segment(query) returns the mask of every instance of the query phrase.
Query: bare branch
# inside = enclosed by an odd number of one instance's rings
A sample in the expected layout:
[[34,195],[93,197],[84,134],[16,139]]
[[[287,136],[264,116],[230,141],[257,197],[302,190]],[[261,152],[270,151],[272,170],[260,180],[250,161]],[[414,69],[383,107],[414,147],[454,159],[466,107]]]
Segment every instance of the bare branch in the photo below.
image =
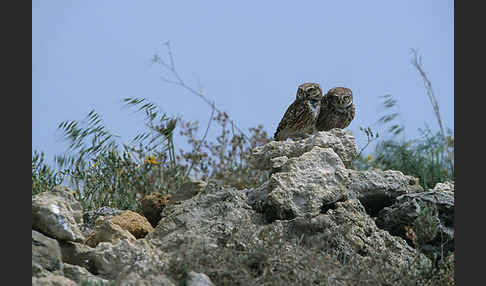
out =
[[[206,129],[204,134],[202,138],[197,146],[194,151],[195,153],[199,152],[201,146],[203,142],[204,142],[210,128],[211,123],[213,119],[215,109],[212,109],[211,115]],[[192,169],[195,162],[194,158],[191,162],[191,164],[186,173],[185,176],[186,178],[190,173],[191,169]]]
[[[154,62],[158,62],[163,67],[170,71],[176,80],[170,80],[164,77],[161,77],[161,80],[168,83],[181,86],[193,94],[199,97],[215,111],[222,114],[224,112],[217,108],[214,103],[207,99],[202,92],[202,90],[198,91],[185,83],[178,73],[175,67],[175,62],[173,53],[170,45],[170,41],[168,41],[163,44],[166,46],[169,58],[170,64],[168,64],[159,57],[158,55],[154,56]],[[249,138],[246,135],[237,125],[232,119],[228,119],[229,121],[236,130],[242,134],[244,140],[250,142]]]
[[[431,83],[422,67],[422,58],[418,54],[417,50],[411,49],[413,56],[411,62],[413,66],[417,69],[421,76],[424,82],[426,93],[432,105],[436,118],[438,122],[441,134],[445,145],[447,146],[448,142],[444,129],[441,118],[440,113],[438,102],[433,91]],[[452,161],[452,154],[448,148],[448,154],[450,167],[452,172],[454,172],[454,165]]]

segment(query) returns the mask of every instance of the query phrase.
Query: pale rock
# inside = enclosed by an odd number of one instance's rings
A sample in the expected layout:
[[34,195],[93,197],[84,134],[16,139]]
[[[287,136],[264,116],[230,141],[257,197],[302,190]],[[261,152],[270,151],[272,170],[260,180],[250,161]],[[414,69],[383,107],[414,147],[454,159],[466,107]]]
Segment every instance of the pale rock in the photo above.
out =
[[84,240],[84,237],[79,227],[79,225],[83,223],[82,214],[82,205],[74,198],[69,189],[65,187],[57,186],[51,191],[43,192],[32,197],[32,228],[53,238],[69,241],[76,241],[80,242]]
[[118,225],[112,222],[111,219],[100,216],[96,222],[94,233],[85,241],[88,246],[95,247],[101,242],[109,242],[115,244],[121,240],[126,240],[133,243],[136,239],[130,232],[124,229]]
[[268,220],[283,219],[292,219],[298,216],[314,216],[319,214],[324,205],[348,198],[348,190],[347,186],[349,183],[348,172],[338,155],[330,148],[323,148],[316,146],[309,151],[298,157],[289,158],[280,168],[279,172],[272,174],[269,182],[254,190],[248,191],[248,202],[256,209],[264,214]]
[[257,147],[253,149],[249,157],[249,162],[254,168],[262,170],[270,170],[279,165],[271,159],[284,156],[288,158],[298,157],[314,148],[315,146],[323,148],[331,148],[340,157],[346,168],[350,168],[357,155],[357,149],[353,134],[351,132],[340,129],[333,129],[329,131],[318,132],[304,139],[292,141],[293,140],[281,141],[272,141],[262,146]]

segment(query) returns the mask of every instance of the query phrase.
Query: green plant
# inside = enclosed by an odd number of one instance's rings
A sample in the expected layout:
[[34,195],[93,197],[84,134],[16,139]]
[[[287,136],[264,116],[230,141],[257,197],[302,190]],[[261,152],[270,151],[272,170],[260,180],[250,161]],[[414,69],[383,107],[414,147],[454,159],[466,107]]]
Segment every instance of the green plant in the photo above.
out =
[[53,170],[45,163],[44,158],[44,153],[34,150],[32,154],[32,195],[51,190],[57,185],[63,181],[64,177],[64,173]]
[[119,136],[113,134],[104,126],[100,116],[93,110],[88,115],[85,121],[66,121],[61,123],[58,128],[62,130],[65,137],[69,142],[68,152],[64,155],[55,157],[59,167],[63,169],[77,197],[85,208],[92,209],[104,206],[109,206],[122,209],[137,209],[139,200],[145,195],[157,191],[163,193],[167,193],[169,189],[176,188],[182,184],[182,178],[183,170],[177,165],[174,152],[173,135],[177,120],[157,111],[156,105],[144,99],[128,98],[124,100],[126,107],[138,107],[137,111],[144,113],[146,130],[135,137],[132,141],[133,145],[119,144],[117,140]]
[[180,159],[181,164],[186,164],[187,170],[190,171],[193,177],[198,177],[204,180],[213,179],[219,180],[225,185],[239,189],[255,187],[264,182],[268,177],[268,172],[253,169],[248,165],[247,157],[252,149],[257,146],[267,143],[271,140],[268,135],[263,129],[262,125],[249,129],[251,135],[247,142],[239,133],[237,133],[233,130],[226,113],[218,113],[218,115],[210,120],[214,120],[220,127],[221,133],[216,137],[215,142],[210,142],[205,140],[205,136],[200,140],[195,139],[195,135],[198,129],[198,122],[187,122],[181,121],[181,129],[180,134],[185,137],[192,148],[188,151],[180,150],[180,155],[176,158]]

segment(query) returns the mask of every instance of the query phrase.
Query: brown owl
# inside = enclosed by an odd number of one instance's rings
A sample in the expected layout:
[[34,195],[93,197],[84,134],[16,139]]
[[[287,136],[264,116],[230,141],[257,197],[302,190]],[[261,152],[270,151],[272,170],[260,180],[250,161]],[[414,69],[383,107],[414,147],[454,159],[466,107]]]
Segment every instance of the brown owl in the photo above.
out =
[[319,116],[317,120],[316,127],[318,131],[328,131],[334,128],[347,128],[355,116],[355,109],[352,92],[349,88],[340,87],[336,87],[331,89],[323,96],[320,108]]
[[315,126],[319,114],[322,97],[322,90],[319,84],[315,83],[304,83],[299,86],[297,92],[295,101],[289,106],[280,122],[273,138],[277,141],[285,140],[288,138],[306,137],[316,131]]

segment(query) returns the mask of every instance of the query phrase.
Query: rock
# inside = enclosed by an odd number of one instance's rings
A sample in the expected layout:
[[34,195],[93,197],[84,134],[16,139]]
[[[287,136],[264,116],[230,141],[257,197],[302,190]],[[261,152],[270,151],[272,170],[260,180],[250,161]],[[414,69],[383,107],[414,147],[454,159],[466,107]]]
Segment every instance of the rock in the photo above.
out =
[[280,168],[279,172],[272,174],[269,183],[265,184],[260,188],[248,192],[249,204],[257,210],[265,215],[267,219],[271,221],[277,219],[292,219],[298,216],[317,216],[326,205],[345,199],[348,197],[348,172],[338,155],[330,148],[316,147],[298,157],[289,158]]
[[[336,128],[328,132],[320,132],[299,141],[271,142],[254,150],[250,159],[258,168],[272,171],[270,179],[257,188],[241,190],[225,186],[218,181],[209,180],[202,191],[203,183],[188,184],[174,200],[157,201],[161,217],[150,221],[156,225],[152,230],[147,220],[132,212],[122,212],[112,209],[85,214],[85,224],[89,230],[95,228],[93,235],[104,232],[106,237],[89,246],[73,240],[58,239],[65,277],[55,276],[41,265],[56,265],[49,260],[56,255],[49,254],[43,263],[40,255],[32,258],[33,284],[40,285],[110,284],[119,285],[247,285],[260,285],[279,282],[291,277],[298,279],[309,277],[305,284],[310,286],[314,283],[335,284],[357,281],[363,277],[395,279],[409,273],[419,273],[419,267],[430,265],[430,260],[406,242],[399,232],[395,232],[414,219],[423,205],[432,204],[437,207],[441,236],[453,235],[453,183],[445,183],[425,192],[418,185],[416,179],[396,171],[356,171],[349,168],[356,153],[354,139],[351,134]],[[33,208],[55,203],[59,212],[52,211],[62,217],[67,213],[74,217],[70,199],[63,194],[52,192],[44,197],[33,196]],[[82,223],[72,218],[73,227]],[[51,251],[56,246],[42,246]]]
[[82,205],[74,198],[69,189],[65,187],[57,186],[51,191],[40,193],[32,197],[32,228],[50,237],[62,240],[73,241],[81,242],[85,239],[78,225],[83,223],[82,214]]
[[201,180],[190,180],[187,182],[183,183],[181,187],[176,191],[170,193],[171,197],[169,203],[174,203],[189,199],[200,193],[207,187],[207,183]]
[[211,281],[208,276],[203,273],[197,273],[193,271],[191,271],[187,274],[187,278],[185,284],[187,286],[214,286],[214,285]]
[[90,273],[89,271],[82,267],[65,263],[64,266],[64,276],[74,281],[79,284],[83,283],[91,285],[100,285],[98,286],[106,285],[110,285],[110,281],[98,277]]
[[144,240],[170,255],[174,253],[178,253],[181,245],[194,242],[211,247],[216,247],[234,232],[241,227],[251,232],[258,227],[253,224],[264,221],[260,214],[255,213],[247,203],[247,198],[244,193],[233,188],[225,189],[221,189],[215,185],[214,188],[210,187],[200,196],[194,197],[188,200],[181,201],[179,204],[173,204],[164,209],[162,214],[162,218],[154,231],[148,234]]
[[142,238],[146,236],[150,232],[154,229],[145,217],[139,214],[129,210],[122,213],[111,218],[110,221],[115,224],[128,231],[136,238]]
[[283,157],[273,161],[271,160],[275,158],[284,156],[288,158],[298,157],[314,148],[315,146],[323,148],[331,148],[340,157],[346,168],[350,168],[357,155],[357,150],[355,140],[351,132],[340,129],[333,129],[329,131],[318,132],[304,139],[295,141],[272,141],[262,146],[257,147],[253,149],[249,157],[249,162],[254,168],[262,170],[271,170],[277,168],[282,163]]
[[136,241],[132,244],[126,240],[121,240],[117,243],[113,244],[106,242],[101,242],[93,249],[83,255],[89,262],[90,268],[90,272],[105,279],[114,280],[121,276],[124,276],[131,272],[135,272],[143,277],[153,274],[162,273],[167,260],[167,256],[159,250],[154,247],[147,245],[147,241],[142,242]]
[[32,260],[33,276],[45,276],[43,269],[47,270],[47,271],[59,274],[63,274],[63,266],[61,256],[61,252],[59,244],[56,240],[48,237],[39,232],[32,230]]
[[440,183],[440,182],[436,184],[436,186],[431,190],[437,192],[441,191],[454,193],[455,188],[454,181],[445,181],[447,182]]
[[176,286],[176,284],[171,281],[166,275],[162,274],[153,274],[141,277],[142,276],[132,271],[131,273],[123,277],[116,280],[115,283],[116,285],[125,286]]
[[438,231],[435,237],[431,238],[431,241],[423,246],[430,253],[434,252],[439,253],[443,250],[446,252],[450,251],[454,251],[454,196],[453,192],[445,191],[428,191],[425,192],[403,195],[397,198],[396,202],[392,205],[380,211],[376,220],[377,226],[388,231],[393,235],[399,236],[410,241],[406,235],[405,227],[413,227],[415,221],[423,209],[428,206],[433,206],[437,211],[434,218],[438,223]]
[[347,257],[353,257],[354,260],[363,261],[377,259],[381,259],[396,267],[405,265],[412,261],[417,252],[402,239],[391,235],[386,231],[379,229],[372,218],[368,216],[360,202],[355,199],[350,199],[342,202],[338,202],[325,213],[309,218],[300,217],[288,223],[288,227],[293,235],[297,237],[304,236],[305,243],[316,245],[325,241],[328,242],[323,247],[327,249],[345,261]]
[[109,207],[104,206],[96,210],[85,211],[83,214],[83,219],[84,223],[81,226],[81,230],[82,230],[85,237],[89,237],[92,233],[95,227],[96,220],[101,216],[108,218],[121,214],[124,211]]
[[350,197],[358,199],[364,206],[370,216],[376,216],[377,212],[384,208],[394,203],[396,198],[401,195],[413,193],[422,192],[423,190],[419,183],[417,178],[406,175],[399,171],[388,170],[384,171],[379,169],[368,171],[361,171],[349,170],[349,183],[348,188],[350,191]]
[[62,259],[63,262],[68,264],[80,266],[90,271],[93,271],[93,268],[89,260],[89,254],[92,250],[92,248],[84,244],[75,242],[64,241],[60,241],[59,244],[61,249]]
[[38,277],[32,277],[32,285],[39,286],[76,286],[77,284],[73,281],[67,278],[60,275],[48,275],[50,276],[37,278]]
[[163,209],[167,206],[172,195],[164,195],[160,193],[155,192],[150,194],[149,194],[142,198],[140,206],[140,211],[147,219],[154,228],[161,218],[161,213]]
[[118,225],[114,223],[109,219],[101,216],[97,220],[94,232],[86,241],[86,245],[91,247],[95,247],[101,242],[109,242],[115,244],[120,240],[126,239],[130,242],[134,242],[136,239],[130,232],[122,228]]

